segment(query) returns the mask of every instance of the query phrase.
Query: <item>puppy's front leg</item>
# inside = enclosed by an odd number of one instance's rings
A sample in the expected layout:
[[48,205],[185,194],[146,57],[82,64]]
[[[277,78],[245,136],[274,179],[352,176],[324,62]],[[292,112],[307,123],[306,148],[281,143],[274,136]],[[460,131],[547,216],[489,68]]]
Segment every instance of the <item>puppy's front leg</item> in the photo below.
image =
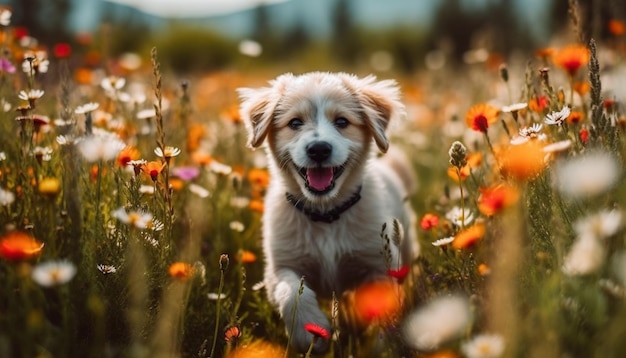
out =
[[[277,306],[281,315],[285,322],[286,329],[288,334],[292,332],[291,340],[292,346],[300,352],[306,352],[314,336],[303,328],[306,323],[313,323],[324,328],[330,333],[330,326],[329,321],[325,314],[320,310],[317,300],[315,292],[308,287],[305,282],[303,287],[302,294],[299,295],[300,281],[300,277],[294,272],[290,270],[279,270],[276,274],[276,284],[270,289],[271,299]],[[329,347],[329,340],[322,339],[318,339],[314,347],[314,353],[323,353],[327,351]]]

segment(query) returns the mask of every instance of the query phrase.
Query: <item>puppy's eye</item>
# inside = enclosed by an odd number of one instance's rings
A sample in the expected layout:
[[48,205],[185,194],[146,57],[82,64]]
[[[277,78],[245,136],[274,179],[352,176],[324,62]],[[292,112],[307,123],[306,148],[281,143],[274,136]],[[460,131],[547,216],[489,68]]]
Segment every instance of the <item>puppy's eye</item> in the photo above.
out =
[[335,119],[334,123],[336,127],[342,129],[342,128],[346,128],[350,123],[346,118],[340,117]]
[[298,118],[292,118],[288,123],[288,127],[292,129],[292,130],[296,130],[298,129],[304,124],[302,120]]

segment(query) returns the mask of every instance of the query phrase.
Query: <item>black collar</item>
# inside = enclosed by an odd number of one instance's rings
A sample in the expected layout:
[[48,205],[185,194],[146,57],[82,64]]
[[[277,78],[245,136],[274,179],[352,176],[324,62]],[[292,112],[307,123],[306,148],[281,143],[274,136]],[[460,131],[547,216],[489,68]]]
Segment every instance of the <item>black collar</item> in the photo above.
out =
[[340,215],[357,203],[361,198],[360,194],[361,186],[359,186],[354,194],[346,201],[340,205],[326,212],[322,212],[305,208],[304,202],[302,200],[298,200],[295,196],[289,193],[286,193],[286,200],[290,203],[297,209],[303,213],[313,221],[317,222],[318,221],[329,223],[339,219]]

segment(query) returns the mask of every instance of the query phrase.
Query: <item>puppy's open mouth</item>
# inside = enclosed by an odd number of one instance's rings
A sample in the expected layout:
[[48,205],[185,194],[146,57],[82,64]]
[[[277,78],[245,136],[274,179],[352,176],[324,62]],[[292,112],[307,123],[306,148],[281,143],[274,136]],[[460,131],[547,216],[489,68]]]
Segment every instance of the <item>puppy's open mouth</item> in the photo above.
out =
[[333,189],[336,179],[340,177],[344,170],[344,166],[339,166],[337,167],[321,167],[299,168],[298,172],[305,181],[306,188],[311,192],[317,195],[321,195],[326,193]]

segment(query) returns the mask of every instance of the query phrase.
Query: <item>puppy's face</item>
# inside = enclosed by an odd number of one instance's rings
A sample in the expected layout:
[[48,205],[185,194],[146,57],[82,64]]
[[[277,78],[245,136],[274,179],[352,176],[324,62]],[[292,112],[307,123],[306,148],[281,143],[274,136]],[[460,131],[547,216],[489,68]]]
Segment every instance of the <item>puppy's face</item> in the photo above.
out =
[[388,145],[385,130],[390,119],[401,112],[402,107],[398,100],[398,92],[393,81],[376,82],[372,76],[362,79],[346,74],[311,73],[299,76],[284,75],[271,82],[272,86],[259,89],[241,89],[242,102],[241,113],[249,132],[249,146],[258,147],[266,140],[275,163],[290,191],[298,191],[312,202],[323,203],[337,196],[346,185],[351,185],[369,154],[372,142],[376,143],[381,151],[387,151]]

